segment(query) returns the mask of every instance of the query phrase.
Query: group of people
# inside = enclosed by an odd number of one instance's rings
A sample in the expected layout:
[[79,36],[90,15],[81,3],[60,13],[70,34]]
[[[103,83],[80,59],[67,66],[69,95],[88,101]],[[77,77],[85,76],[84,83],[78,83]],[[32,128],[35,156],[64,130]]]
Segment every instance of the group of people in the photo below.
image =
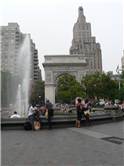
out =
[[110,108],[108,107],[112,108],[111,107],[119,109],[123,111],[124,111],[124,101],[118,102],[113,102],[110,100],[109,100],[105,102],[104,107],[105,108]]
[[[51,129],[52,129],[52,119],[54,112],[53,108],[53,104],[48,100],[46,100],[46,102],[43,106],[39,105],[32,104],[29,108],[28,113],[28,121],[29,122],[25,123],[25,128],[26,128],[30,127],[28,125],[30,122],[32,129],[37,130],[41,128],[42,128],[42,116],[45,116],[48,122],[48,128]],[[91,101],[87,99],[83,100],[79,97],[78,96],[75,100],[76,111],[77,115],[75,127],[80,128],[81,124],[81,121],[83,117],[85,118],[87,125],[90,125],[90,116],[91,108],[93,105],[92,101]],[[124,100],[121,104],[115,105],[117,107],[123,111],[124,111]],[[20,118],[20,115],[15,111],[11,118]],[[108,101],[110,102],[106,102],[104,107],[112,106],[113,105],[112,102]]]
[[44,106],[37,105],[33,104],[29,107],[28,116],[28,121],[26,124],[25,122],[25,127],[27,124],[27,127],[29,122],[31,125],[32,125],[32,129],[37,130],[41,128],[42,128],[42,122],[40,117],[42,116],[46,116],[46,118],[48,121],[48,128],[51,129],[52,129],[52,123],[53,111],[53,107],[52,103],[48,100],[46,100],[46,102]]
[[91,104],[88,99],[84,100],[80,99],[82,98],[77,98],[75,102],[76,106],[77,116],[76,123],[76,127],[79,128],[80,128],[81,120],[83,116],[86,120],[86,122],[89,126],[90,123],[90,120],[89,115],[90,117]]
[[[52,103],[48,100],[47,100],[44,107],[38,107],[38,106],[36,107],[35,105],[31,105],[29,109],[28,118],[32,125],[32,128],[36,130],[41,128],[42,124],[40,117],[42,115],[44,116],[45,115],[48,121],[48,128],[51,129],[52,129],[52,123],[53,111],[53,107]],[[88,99],[84,100],[81,100],[81,98],[76,98],[76,103],[75,101],[76,107],[77,116],[76,123],[76,127],[79,128],[80,128],[81,120],[83,116],[86,120],[86,122],[89,126],[90,122],[90,117],[89,119],[90,114],[91,104],[89,100]]]

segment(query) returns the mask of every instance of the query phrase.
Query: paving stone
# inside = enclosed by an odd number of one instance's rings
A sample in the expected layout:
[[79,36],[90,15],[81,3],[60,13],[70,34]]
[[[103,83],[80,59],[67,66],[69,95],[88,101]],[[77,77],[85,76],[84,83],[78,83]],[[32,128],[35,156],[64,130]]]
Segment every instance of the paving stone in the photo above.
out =
[[1,166],[124,166],[124,144],[119,145],[111,142],[107,141],[101,139],[102,136],[117,137],[124,138],[121,133],[123,132],[122,127],[124,124],[124,122],[122,121],[118,123],[106,124],[97,126],[83,127],[79,128],[81,129],[73,128],[56,129],[50,130],[31,131],[15,130],[11,130],[5,131],[7,130],[1,132],[1,138],[2,138],[1,142],[2,162]]

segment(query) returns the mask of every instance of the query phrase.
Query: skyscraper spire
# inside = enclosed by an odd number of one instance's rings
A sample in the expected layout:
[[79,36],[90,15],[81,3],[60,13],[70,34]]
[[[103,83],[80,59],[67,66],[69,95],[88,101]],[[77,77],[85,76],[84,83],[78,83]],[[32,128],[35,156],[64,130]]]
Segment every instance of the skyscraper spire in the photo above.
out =
[[96,39],[95,37],[91,35],[91,24],[87,22],[85,17],[84,15],[83,8],[80,6],[78,9],[78,17],[77,21],[74,25],[73,30],[73,36],[72,45],[70,49],[70,54],[80,55],[86,58],[89,65],[89,72],[93,72],[92,73],[97,71],[101,72],[102,70],[102,58],[100,44],[98,43],[96,43]]
[[81,23],[85,23],[86,21],[83,10],[83,7],[80,6],[78,9],[78,21]]
[[78,15],[79,17],[84,15],[83,10],[84,9],[80,6],[78,9]]

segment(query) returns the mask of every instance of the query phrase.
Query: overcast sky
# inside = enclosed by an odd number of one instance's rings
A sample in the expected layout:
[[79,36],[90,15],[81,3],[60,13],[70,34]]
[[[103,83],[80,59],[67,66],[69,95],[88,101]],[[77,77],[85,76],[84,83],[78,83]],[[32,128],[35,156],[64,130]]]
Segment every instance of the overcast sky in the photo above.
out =
[[51,54],[69,54],[69,48],[70,48],[73,35],[72,32],[73,26],[77,19],[78,13],[78,7],[81,6],[83,7],[85,16],[87,21],[91,23],[92,36],[96,36],[96,41],[101,44],[103,65],[103,71],[112,71],[115,73],[116,68],[118,64],[121,66],[121,58],[123,54],[123,32],[122,34],[123,28],[123,0],[0,0],[0,25],[6,25],[10,22],[16,22],[20,25],[20,30],[24,33],[30,33],[32,38],[35,43],[39,53],[39,63],[41,68],[44,60],[44,55]]

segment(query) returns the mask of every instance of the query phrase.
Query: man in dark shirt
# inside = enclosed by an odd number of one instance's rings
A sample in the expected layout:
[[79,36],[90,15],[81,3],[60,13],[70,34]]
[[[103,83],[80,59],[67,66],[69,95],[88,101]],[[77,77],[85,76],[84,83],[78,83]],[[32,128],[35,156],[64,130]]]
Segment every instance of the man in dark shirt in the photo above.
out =
[[46,100],[46,102],[45,106],[48,112],[48,125],[49,129],[52,129],[52,123],[53,111],[53,107],[52,103],[48,100]]

